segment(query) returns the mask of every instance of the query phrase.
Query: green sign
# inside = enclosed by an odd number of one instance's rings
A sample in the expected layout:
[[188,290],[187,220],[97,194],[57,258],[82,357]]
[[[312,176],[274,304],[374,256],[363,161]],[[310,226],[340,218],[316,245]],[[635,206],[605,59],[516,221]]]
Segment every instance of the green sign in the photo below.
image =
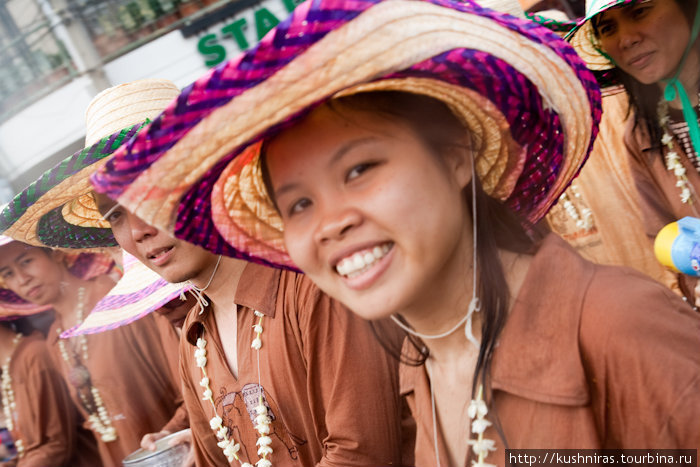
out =
[[[222,42],[229,41],[234,41],[239,50],[243,51],[249,49],[251,45],[245,34],[245,30],[250,26],[245,18],[237,18],[221,27],[218,34],[212,33],[204,35],[199,39],[197,47],[200,54],[204,56],[206,66],[213,67],[226,60],[227,56],[227,52]],[[256,35],[256,42],[260,40],[281,21],[266,8],[262,7],[254,11],[254,24]],[[287,12],[291,14],[295,7],[304,0],[281,0]]]

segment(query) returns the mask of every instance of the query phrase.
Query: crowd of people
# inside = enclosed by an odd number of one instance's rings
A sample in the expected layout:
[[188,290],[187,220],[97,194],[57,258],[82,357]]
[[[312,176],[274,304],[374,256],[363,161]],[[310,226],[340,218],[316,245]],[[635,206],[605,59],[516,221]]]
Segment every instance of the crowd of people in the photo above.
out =
[[652,245],[661,228],[686,216],[700,217],[700,49],[698,0],[590,0],[580,21],[566,24],[522,13],[515,2],[488,0],[307,0],[249,51],[218,66],[182,90],[163,78],[121,84],[98,93],[86,111],[86,145],[20,192],[0,213],[0,352],[3,419],[9,434],[2,464],[17,467],[118,466],[136,450],[155,451],[162,441],[187,448],[182,466],[510,466],[505,449],[693,449],[700,444],[700,290],[695,277],[659,264]]

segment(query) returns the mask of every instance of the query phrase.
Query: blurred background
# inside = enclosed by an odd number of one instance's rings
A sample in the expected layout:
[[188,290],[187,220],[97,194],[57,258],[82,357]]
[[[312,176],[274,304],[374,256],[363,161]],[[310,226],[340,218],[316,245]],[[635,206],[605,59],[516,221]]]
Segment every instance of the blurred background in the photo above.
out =
[[[144,78],[167,78],[182,88],[214,66],[249,48],[292,11],[301,0],[0,0],[0,204],[8,202],[13,195],[61,160],[83,147],[85,110],[91,99],[100,91],[117,84]],[[584,0],[519,0],[527,12],[558,11],[564,19],[583,16]]]

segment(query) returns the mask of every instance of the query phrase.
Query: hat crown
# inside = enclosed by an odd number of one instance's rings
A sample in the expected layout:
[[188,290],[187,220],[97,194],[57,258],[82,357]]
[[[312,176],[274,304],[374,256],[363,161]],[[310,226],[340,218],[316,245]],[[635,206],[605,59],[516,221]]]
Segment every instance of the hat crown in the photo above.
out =
[[91,102],[86,111],[86,134],[85,143],[86,147],[93,145],[102,139],[127,127],[156,117],[179,93],[179,89],[171,81],[163,79],[144,79],[111,87],[99,93]]
[[518,0],[477,0],[477,2],[480,6],[504,13],[523,19],[525,18],[525,14],[521,5]]
[[586,18],[589,19],[594,16],[604,11],[609,8],[626,2],[630,4],[629,0],[586,0]]

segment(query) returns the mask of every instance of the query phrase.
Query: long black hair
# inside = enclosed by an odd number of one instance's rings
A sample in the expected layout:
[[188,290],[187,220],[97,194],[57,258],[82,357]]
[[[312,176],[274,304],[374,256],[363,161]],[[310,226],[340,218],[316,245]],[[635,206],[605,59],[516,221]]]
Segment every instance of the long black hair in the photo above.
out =
[[[610,72],[612,80],[621,84],[627,93],[629,102],[628,112],[633,114],[635,128],[640,127],[648,132],[652,146],[658,150],[661,146],[660,140],[663,133],[658,120],[658,106],[663,96],[658,84],[643,84],[617,66]],[[667,1],[675,1],[683,11],[690,27],[692,28],[692,18],[694,18],[698,0],[663,0]],[[591,24],[595,38],[599,37],[598,27],[601,19],[600,13],[591,19]],[[696,41],[695,48],[699,47]]]

